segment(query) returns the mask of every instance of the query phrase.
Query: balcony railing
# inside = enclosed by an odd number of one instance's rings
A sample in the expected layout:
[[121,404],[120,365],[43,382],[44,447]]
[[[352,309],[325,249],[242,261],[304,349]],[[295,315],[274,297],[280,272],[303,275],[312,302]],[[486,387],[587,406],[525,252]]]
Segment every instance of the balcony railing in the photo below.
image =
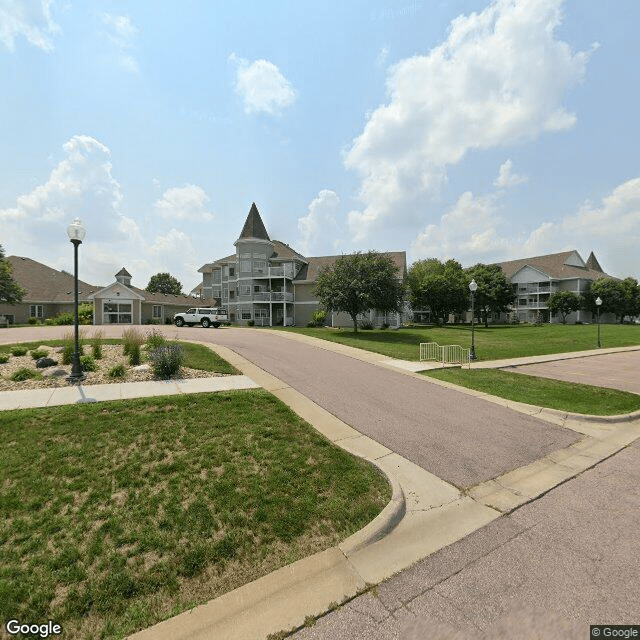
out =
[[238,302],[293,302],[294,298],[293,293],[287,292],[254,292],[250,294],[243,294],[238,296]]
[[286,277],[291,279],[294,277],[292,265],[286,265],[283,267],[269,267],[269,277]]

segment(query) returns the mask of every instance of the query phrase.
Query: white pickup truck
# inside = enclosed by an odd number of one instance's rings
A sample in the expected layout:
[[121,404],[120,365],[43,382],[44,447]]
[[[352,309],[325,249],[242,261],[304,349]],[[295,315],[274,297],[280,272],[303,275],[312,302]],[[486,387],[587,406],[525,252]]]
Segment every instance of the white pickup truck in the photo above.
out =
[[199,323],[203,327],[207,328],[211,325],[216,328],[220,327],[223,322],[228,322],[228,317],[226,309],[210,308],[189,308],[186,312],[174,314],[174,322],[177,327],[181,327],[185,325],[192,326]]

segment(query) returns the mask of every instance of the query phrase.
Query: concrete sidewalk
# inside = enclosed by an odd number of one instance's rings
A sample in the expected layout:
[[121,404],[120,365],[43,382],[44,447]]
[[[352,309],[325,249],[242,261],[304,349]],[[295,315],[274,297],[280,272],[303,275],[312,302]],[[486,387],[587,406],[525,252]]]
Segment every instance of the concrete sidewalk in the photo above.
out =
[[259,388],[256,383],[244,375],[235,375],[193,379],[102,384],[92,385],[78,385],[26,390],[0,392],[0,411],[5,410],[56,406],[68,404],[138,398],[145,397],[207,392],[215,392],[227,390]]

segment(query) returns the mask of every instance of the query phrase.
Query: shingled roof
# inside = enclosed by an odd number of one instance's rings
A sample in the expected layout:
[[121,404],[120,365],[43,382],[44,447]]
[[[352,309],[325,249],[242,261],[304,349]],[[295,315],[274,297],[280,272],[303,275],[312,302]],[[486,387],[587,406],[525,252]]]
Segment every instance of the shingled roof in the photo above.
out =
[[[317,280],[319,274],[323,268],[332,266],[343,255],[336,255],[332,256],[307,257],[308,264],[302,267],[294,280],[298,282],[302,281],[313,282]],[[399,276],[404,276],[406,269],[406,252],[402,251],[400,252],[381,252],[385,255],[391,257],[399,272]]]
[[270,239],[255,203],[252,203],[252,205],[240,235],[239,240],[244,239],[258,239],[270,241]]
[[[7,259],[13,268],[12,277],[27,291],[22,302],[29,303],[69,303],[74,301],[74,275],[54,269],[29,258],[17,256],[9,256]],[[101,287],[78,280],[79,296],[79,301],[87,301],[87,296],[98,291]]]
[[[552,279],[557,280],[580,278],[591,280],[596,280],[603,277],[611,277],[604,273],[592,252],[586,264],[576,250],[503,262],[499,264],[507,278],[511,278],[515,273],[525,266],[529,266],[539,270]],[[575,259],[576,255],[585,267],[568,264],[571,259]]]

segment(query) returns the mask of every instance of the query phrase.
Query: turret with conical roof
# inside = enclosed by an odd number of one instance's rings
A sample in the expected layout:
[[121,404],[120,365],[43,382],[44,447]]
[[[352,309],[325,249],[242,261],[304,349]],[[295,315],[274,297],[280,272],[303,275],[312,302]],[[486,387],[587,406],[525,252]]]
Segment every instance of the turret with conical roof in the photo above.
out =
[[270,241],[269,237],[256,205],[254,201],[251,207],[240,235],[239,240],[253,239]]

